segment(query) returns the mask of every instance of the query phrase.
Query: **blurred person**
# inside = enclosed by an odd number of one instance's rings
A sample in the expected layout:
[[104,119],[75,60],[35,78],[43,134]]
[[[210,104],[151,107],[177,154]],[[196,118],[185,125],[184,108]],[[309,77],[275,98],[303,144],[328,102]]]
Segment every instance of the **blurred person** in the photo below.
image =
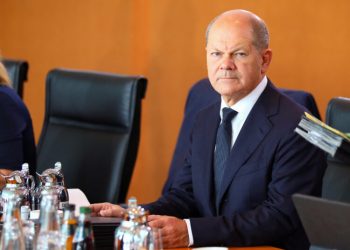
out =
[[[205,108],[198,113],[191,135],[191,144],[183,167],[177,175],[172,188],[156,201],[143,206],[153,214],[148,217],[149,226],[161,229],[164,247],[211,246],[243,246],[268,245],[286,249],[309,249],[309,243],[291,199],[291,194],[300,193],[320,196],[322,187],[322,179],[326,165],[325,155],[294,132],[305,109],[282,94],[266,76],[272,57],[272,51],[269,47],[269,33],[263,20],[253,13],[243,10],[230,10],[216,17],[208,26],[206,39],[207,65],[209,79],[213,87],[221,96],[221,100]],[[100,216],[122,216],[124,208],[108,203],[91,204],[94,215]]]
[[[36,152],[32,122],[29,112],[25,105],[14,89],[12,89],[10,80],[6,70],[2,62],[0,60],[0,173],[4,175],[9,175],[14,170],[21,170],[21,165],[25,162],[29,164],[31,174],[35,173],[36,156]],[[0,175],[0,189],[5,185],[4,180]]]

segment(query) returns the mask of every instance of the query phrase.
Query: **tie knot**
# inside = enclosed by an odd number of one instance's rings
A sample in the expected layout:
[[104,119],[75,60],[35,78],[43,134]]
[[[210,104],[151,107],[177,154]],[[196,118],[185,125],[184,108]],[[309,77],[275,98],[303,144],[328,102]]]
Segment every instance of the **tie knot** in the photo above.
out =
[[234,117],[238,112],[230,108],[225,107],[225,108],[222,109],[223,116],[222,121],[223,123],[227,123],[231,122]]

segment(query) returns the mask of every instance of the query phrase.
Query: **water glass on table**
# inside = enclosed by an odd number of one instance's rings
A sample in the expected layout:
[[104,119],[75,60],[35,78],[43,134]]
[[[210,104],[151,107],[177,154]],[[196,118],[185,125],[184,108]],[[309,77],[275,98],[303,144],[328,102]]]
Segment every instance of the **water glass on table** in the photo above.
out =
[[162,250],[163,248],[162,240],[161,229],[157,228],[151,228],[150,232],[149,239],[148,249],[151,250]]

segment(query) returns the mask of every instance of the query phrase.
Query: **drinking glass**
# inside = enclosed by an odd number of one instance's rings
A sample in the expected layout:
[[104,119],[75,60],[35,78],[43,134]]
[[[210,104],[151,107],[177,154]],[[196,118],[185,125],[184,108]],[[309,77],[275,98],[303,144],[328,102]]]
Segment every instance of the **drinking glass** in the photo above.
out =
[[161,229],[157,228],[151,228],[149,235],[149,245],[148,243],[149,250],[163,250],[162,237],[161,233]]

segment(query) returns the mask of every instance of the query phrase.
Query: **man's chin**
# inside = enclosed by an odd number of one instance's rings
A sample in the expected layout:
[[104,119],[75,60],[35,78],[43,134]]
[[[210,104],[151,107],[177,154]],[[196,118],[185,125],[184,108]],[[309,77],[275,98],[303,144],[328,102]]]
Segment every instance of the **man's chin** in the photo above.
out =
[[217,92],[222,96],[231,97],[236,95],[239,90],[237,89],[229,88],[231,89],[220,88],[216,90],[218,91]]
[[241,85],[239,80],[235,78],[221,78],[216,81],[216,86],[221,89],[225,89],[229,90],[231,89],[235,89]]
[[240,85],[236,84],[238,83],[233,83],[223,84],[217,83],[217,84],[214,89],[222,96],[233,96],[237,94],[237,92],[240,92],[241,90]]

